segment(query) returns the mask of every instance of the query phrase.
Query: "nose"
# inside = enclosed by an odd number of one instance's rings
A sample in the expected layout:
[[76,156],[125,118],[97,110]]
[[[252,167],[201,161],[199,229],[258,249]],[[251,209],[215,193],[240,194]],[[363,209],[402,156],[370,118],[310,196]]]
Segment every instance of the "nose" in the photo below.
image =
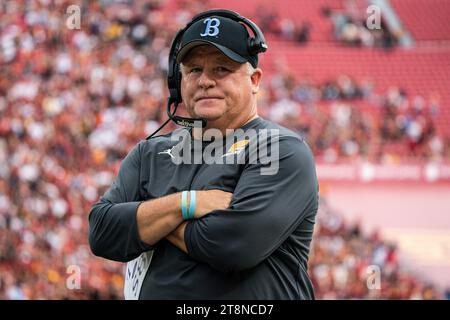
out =
[[215,84],[215,80],[212,78],[210,73],[205,70],[201,73],[201,74],[198,80],[198,85],[203,89],[207,89],[213,87]]

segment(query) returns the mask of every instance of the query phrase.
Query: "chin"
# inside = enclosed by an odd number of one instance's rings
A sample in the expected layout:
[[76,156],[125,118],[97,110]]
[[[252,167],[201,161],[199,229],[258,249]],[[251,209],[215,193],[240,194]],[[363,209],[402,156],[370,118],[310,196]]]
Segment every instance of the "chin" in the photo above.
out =
[[216,108],[196,108],[195,110],[195,114],[197,117],[212,121],[220,118],[224,115],[224,111]]
[[214,121],[221,118],[226,113],[227,109],[227,105],[224,100],[218,100],[206,101],[189,101],[185,106],[190,117],[195,118],[200,118],[205,119],[210,121]]

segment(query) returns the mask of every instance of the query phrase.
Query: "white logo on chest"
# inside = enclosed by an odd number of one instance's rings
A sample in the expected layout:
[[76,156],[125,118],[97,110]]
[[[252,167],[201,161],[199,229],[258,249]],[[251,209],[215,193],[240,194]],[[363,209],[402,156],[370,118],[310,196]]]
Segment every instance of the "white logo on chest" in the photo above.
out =
[[174,156],[172,155],[172,151],[175,146],[169,149],[164,150],[160,152],[157,153],[159,154],[168,154],[173,160]]

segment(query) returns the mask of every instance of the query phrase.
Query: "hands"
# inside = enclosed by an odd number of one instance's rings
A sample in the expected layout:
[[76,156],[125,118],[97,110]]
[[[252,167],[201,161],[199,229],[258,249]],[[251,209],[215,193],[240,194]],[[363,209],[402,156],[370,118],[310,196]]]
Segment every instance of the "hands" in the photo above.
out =
[[[231,200],[233,194],[231,193],[219,190],[200,190],[196,192],[196,203],[195,218],[197,219],[202,217],[210,213],[211,211],[221,209],[225,209],[229,207]],[[185,229],[188,221],[184,221],[172,232],[165,238],[185,253],[189,253],[188,252],[184,238]],[[181,192],[180,194],[180,204],[181,202]],[[181,213],[179,213],[179,217],[181,217]]]
[[222,210],[228,208],[230,204],[233,193],[223,191],[215,189],[216,190],[200,190],[195,193],[197,193],[196,198],[197,196],[196,203],[195,218],[200,218],[214,210]]

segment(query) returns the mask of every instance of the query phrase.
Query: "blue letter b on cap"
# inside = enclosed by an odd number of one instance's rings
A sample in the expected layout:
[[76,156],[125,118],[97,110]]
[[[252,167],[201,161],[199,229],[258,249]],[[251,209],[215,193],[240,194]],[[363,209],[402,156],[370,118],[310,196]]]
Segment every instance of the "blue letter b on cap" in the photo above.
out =
[[206,36],[216,36],[219,34],[219,30],[218,26],[220,25],[220,20],[216,18],[208,18],[204,20],[203,23],[206,23],[206,27],[204,32],[199,35],[203,37]]

